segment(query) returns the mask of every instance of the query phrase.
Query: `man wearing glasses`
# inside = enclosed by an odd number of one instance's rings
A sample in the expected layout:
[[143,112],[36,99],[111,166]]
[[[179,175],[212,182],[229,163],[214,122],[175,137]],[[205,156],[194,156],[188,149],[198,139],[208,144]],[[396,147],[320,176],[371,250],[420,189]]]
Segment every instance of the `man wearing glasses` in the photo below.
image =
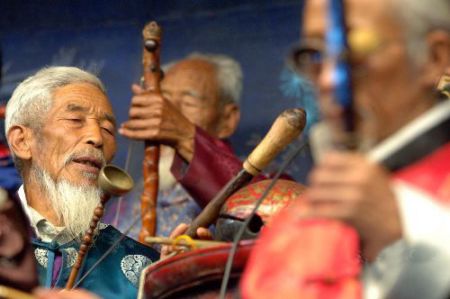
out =
[[[446,0],[348,0],[344,0],[350,52],[346,54],[351,64],[355,119],[355,130],[351,140],[356,140],[358,152],[327,149],[310,175],[308,192],[296,209],[292,207],[272,223],[273,232],[266,231],[249,262],[243,289],[246,298],[271,298],[270,286],[277,285],[277,295],[290,294],[298,297],[310,295],[311,285],[320,285],[325,293],[338,285],[341,278],[346,277],[345,266],[330,265],[328,273],[322,268],[311,276],[297,277],[293,284],[294,273],[303,273],[312,263],[300,262],[308,256],[324,260],[318,252],[306,252],[311,246],[300,239],[315,225],[328,225],[329,220],[337,220],[351,226],[359,237],[364,265],[364,298],[443,298],[449,294],[450,282],[450,179],[450,101],[436,95],[435,87],[439,78],[450,64],[450,2]],[[328,24],[327,6],[330,0],[306,1],[302,37],[303,45],[294,52],[292,63],[300,74],[310,79],[318,88],[318,102],[325,125],[316,136],[326,132],[334,142],[343,140],[342,109],[334,99],[336,57],[331,57],[325,50],[325,37]],[[345,258],[336,249],[330,255],[332,261],[341,261]],[[335,244],[341,249],[357,239],[351,237]],[[266,280],[260,279],[265,267],[271,267],[271,273]],[[267,254],[271,254],[269,263],[259,263]],[[274,250],[267,244],[286,244]],[[321,240],[322,247],[332,240]],[[360,293],[355,286],[353,295]],[[350,262],[357,260],[356,255]]]

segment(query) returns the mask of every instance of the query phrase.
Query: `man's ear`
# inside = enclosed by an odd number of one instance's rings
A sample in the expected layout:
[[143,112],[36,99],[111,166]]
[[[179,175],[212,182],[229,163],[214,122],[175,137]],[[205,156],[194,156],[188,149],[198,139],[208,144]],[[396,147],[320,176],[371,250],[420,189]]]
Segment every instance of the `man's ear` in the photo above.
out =
[[8,131],[7,136],[8,141],[11,151],[18,157],[23,160],[27,160],[31,159],[31,142],[32,134],[31,129],[20,125],[16,125],[11,127]]
[[234,133],[237,128],[240,118],[240,110],[237,104],[233,103],[229,103],[224,105],[223,110],[219,128],[218,130],[218,134],[217,134],[220,139],[224,139],[229,137]]
[[446,68],[450,66],[450,35],[446,32],[442,30],[436,30],[429,33],[426,41],[428,45],[428,55],[424,66],[421,71],[422,73],[422,82],[426,88],[435,87],[438,82],[439,78],[445,73]]

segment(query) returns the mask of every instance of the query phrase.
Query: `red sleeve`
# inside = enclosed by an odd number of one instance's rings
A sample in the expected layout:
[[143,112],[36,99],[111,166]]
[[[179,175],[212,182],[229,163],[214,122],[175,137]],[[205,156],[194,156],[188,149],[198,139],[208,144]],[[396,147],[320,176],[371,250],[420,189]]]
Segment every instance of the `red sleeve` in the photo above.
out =
[[242,163],[234,153],[231,147],[227,141],[218,139],[210,136],[200,128],[196,127],[196,132],[194,142],[194,155],[192,160],[189,164],[177,154],[174,159],[171,170],[177,180],[189,193],[197,202],[200,206],[204,207],[225,184],[240,171],[242,167]]

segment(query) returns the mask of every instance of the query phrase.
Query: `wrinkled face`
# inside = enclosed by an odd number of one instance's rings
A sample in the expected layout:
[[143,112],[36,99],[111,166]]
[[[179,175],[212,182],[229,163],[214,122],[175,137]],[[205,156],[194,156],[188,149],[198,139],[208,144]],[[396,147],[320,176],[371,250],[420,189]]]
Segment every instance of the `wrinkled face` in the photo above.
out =
[[220,128],[221,114],[221,105],[220,107],[218,84],[216,78],[216,72],[214,66],[207,62],[199,59],[191,59],[181,61],[169,69],[164,78],[161,85],[162,95],[173,103],[185,117],[193,123],[214,136],[218,136]]
[[116,150],[115,135],[115,122],[112,108],[105,94],[95,86],[87,83],[76,83],[67,85],[56,89],[53,95],[53,104],[45,119],[41,130],[34,136],[31,149],[32,153],[32,163],[48,172],[52,179],[57,182],[63,179],[75,185],[96,185],[100,168],[107,162],[111,161]]
[[[345,0],[347,25],[350,33],[361,36],[364,32],[373,43],[357,57],[352,57],[352,65],[354,73],[353,84],[354,100],[357,117],[357,134],[364,143],[377,143],[397,130],[426,109],[425,106],[423,86],[418,83],[418,72],[409,59],[401,27],[392,16],[389,0]],[[338,106],[333,102],[333,93],[334,89],[332,73],[333,63],[332,59],[325,58],[312,77],[319,90],[319,104],[323,117],[336,127],[341,112]],[[306,1],[302,40],[308,40],[325,47],[325,36],[327,28],[327,0]]]

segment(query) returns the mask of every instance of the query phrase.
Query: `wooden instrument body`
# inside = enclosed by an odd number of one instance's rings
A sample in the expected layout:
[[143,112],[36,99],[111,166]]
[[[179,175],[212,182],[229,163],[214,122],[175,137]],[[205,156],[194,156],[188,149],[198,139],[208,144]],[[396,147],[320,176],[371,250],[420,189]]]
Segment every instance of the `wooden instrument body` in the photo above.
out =
[[[144,191],[141,196],[141,205],[142,227],[139,236],[139,241],[143,244],[146,237],[155,235],[156,229],[156,212],[157,198],[159,186],[159,177],[158,168],[160,156],[160,148],[158,143],[146,141],[145,146],[144,158],[142,166],[143,170],[144,187]],[[145,91],[160,94],[160,82],[162,78],[162,73],[160,67],[161,27],[155,22],[151,22],[143,28],[143,55],[142,59],[143,73],[143,87]]]

